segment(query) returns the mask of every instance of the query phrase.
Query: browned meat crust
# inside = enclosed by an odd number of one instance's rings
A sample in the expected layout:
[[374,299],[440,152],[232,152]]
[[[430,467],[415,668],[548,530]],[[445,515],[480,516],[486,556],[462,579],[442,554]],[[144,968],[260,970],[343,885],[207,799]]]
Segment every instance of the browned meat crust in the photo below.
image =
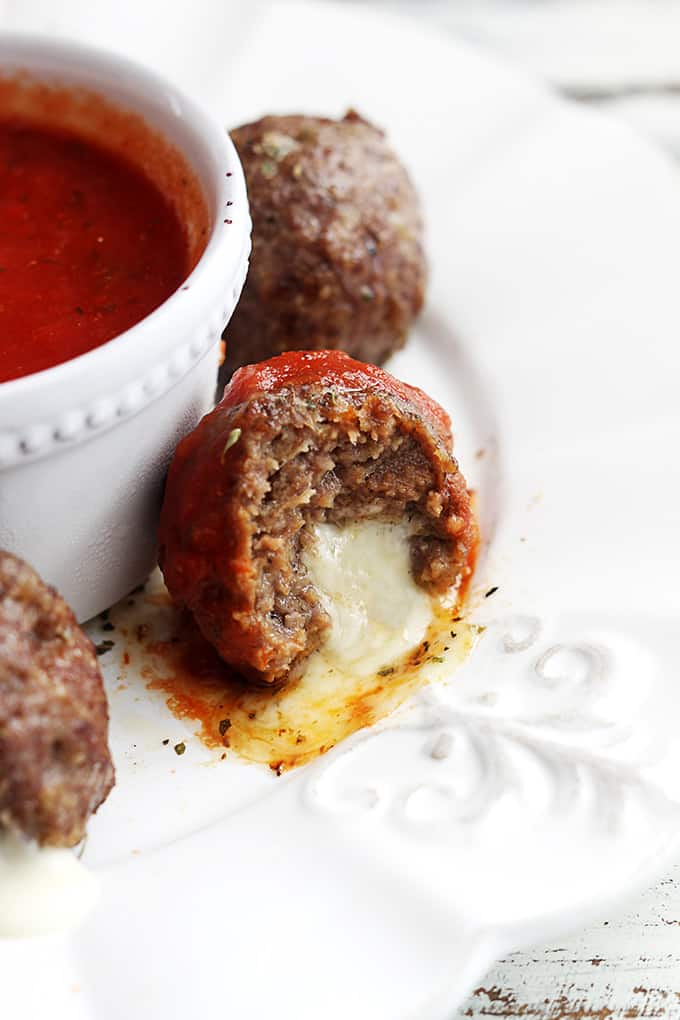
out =
[[26,563],[0,550],[0,824],[46,846],[73,846],[82,839],[88,818],[104,800],[114,784],[114,770],[107,744],[108,713],[101,675],[92,644],[78,626],[71,610],[55,590],[46,585]]
[[236,374],[221,403],[179,447],[170,470],[162,514],[160,563],[169,589],[177,601],[190,609],[203,633],[225,660],[255,682],[280,683],[296,675],[309,655],[319,647],[330,623],[306,572],[300,555],[312,537],[306,523],[320,521],[338,524],[365,519],[410,522],[412,573],[418,584],[439,593],[470,575],[476,549],[477,534],[465,482],[452,455],[449,429],[429,414],[425,396],[397,383],[382,372],[383,381],[367,377],[358,389],[356,370],[348,382],[287,384],[272,392],[257,392],[244,401],[240,378],[249,368]]
[[410,325],[423,304],[426,272],[418,198],[407,174],[381,132],[352,112],[340,121],[301,116],[267,117],[231,132],[245,170],[253,225],[253,247],[250,270],[243,294],[226,331],[226,360],[222,375],[224,382],[238,366],[266,359],[285,350],[338,348],[363,361],[380,364],[405,342]]

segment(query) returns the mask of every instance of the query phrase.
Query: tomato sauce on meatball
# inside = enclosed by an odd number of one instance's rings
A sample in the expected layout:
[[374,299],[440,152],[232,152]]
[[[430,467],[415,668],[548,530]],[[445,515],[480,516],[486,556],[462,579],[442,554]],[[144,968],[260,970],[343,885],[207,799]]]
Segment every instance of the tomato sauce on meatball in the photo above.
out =
[[415,583],[433,595],[464,582],[471,572],[478,538],[466,483],[453,456],[450,423],[445,411],[421,391],[397,380],[379,368],[360,363],[337,351],[291,352],[236,372],[220,403],[178,447],[169,472],[160,526],[160,564],[174,600],[189,609],[205,637],[216,647],[222,658],[250,679],[260,683],[280,683],[294,677],[325,638],[331,622],[304,566],[304,553],[315,523],[345,524],[366,520],[408,523],[410,566]]

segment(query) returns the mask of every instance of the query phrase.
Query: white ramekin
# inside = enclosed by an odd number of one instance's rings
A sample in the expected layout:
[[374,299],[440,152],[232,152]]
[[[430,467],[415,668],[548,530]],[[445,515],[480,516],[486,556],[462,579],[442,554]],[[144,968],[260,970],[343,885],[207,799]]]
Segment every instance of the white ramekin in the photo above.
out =
[[118,106],[135,112],[181,151],[201,183],[209,209],[210,235],[205,251],[184,285],[153,313],[109,343],[53,368],[0,385],[0,546],[28,560],[70,602],[81,621],[114,603],[143,580],[155,562],[157,521],[164,474],[176,444],[210,406],[215,392],[220,335],[238,300],[246,274],[250,243],[250,223],[244,178],[235,149],[224,129],[166,80],[123,58],[80,45],[43,38],[0,35],[0,73],[24,69],[35,79],[93,90]]

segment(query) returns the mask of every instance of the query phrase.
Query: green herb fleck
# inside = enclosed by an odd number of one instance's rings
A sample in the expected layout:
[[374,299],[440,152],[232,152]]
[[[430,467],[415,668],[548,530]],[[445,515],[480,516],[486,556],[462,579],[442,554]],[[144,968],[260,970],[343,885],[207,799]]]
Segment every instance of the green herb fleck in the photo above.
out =
[[163,746],[167,746],[169,743],[169,738],[165,738],[167,739],[163,739],[162,742]]
[[275,163],[271,160],[264,160],[261,165],[261,170],[262,176],[266,179],[270,179],[274,177],[277,173],[277,168]]
[[219,723],[219,732],[221,736],[224,736],[229,728],[232,726],[230,719],[222,719]]
[[382,677],[387,676],[392,674],[396,671],[393,666],[382,667],[379,671],[378,669],[377,675]]
[[230,432],[223,449],[221,457],[222,463],[224,462],[224,457],[229,450],[238,442],[243,431],[239,428],[235,428]]
[[300,148],[299,143],[294,139],[286,134],[275,132],[271,132],[264,135],[262,142],[262,149],[266,155],[277,161],[283,160],[291,153]]
[[174,747],[175,753],[179,756],[184,755],[186,748],[185,742],[178,742]]
[[365,285],[361,287],[360,293],[362,300],[366,302],[372,302],[375,296],[373,289],[369,286]]
[[431,656],[430,661],[434,663],[442,663],[444,662],[444,658],[440,656],[433,656],[435,655]]

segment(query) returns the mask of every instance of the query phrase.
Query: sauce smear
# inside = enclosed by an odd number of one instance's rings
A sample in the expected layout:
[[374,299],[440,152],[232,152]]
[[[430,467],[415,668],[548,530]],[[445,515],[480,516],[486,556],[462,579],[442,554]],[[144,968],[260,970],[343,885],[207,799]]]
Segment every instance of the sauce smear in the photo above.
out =
[[231,750],[246,760],[268,765],[277,774],[310,762],[352,734],[388,716],[418,690],[432,682],[445,680],[471,653],[481,628],[462,621],[455,608],[441,609],[422,642],[392,666],[348,682],[347,677],[333,671],[324,676],[311,669],[297,681],[275,690],[249,685],[222,662],[188,616],[177,616],[171,640],[147,641],[140,672],[149,689],[164,691],[167,705],[176,718],[198,721],[197,736],[210,748]]
[[13,119],[0,122],[0,383],[57,365],[105,343],[151,313],[178,287],[190,268],[186,233],[175,212],[156,186],[125,158],[72,135]]
[[[469,656],[483,628],[460,617],[459,604],[438,605],[423,640],[389,666],[349,680],[340,670],[328,670],[325,676],[311,666],[299,680],[276,689],[251,685],[232,672],[200,633],[190,616],[174,607],[157,570],[145,585],[143,597],[124,600],[105,614],[105,625],[116,650],[104,669],[123,689],[142,680],[150,690],[164,693],[167,706],[176,718],[195,721],[197,737],[220,758],[237,757],[265,765],[278,774],[314,760],[351,734],[386,717],[426,684],[446,682]],[[90,632],[95,641],[99,640],[96,632]]]

